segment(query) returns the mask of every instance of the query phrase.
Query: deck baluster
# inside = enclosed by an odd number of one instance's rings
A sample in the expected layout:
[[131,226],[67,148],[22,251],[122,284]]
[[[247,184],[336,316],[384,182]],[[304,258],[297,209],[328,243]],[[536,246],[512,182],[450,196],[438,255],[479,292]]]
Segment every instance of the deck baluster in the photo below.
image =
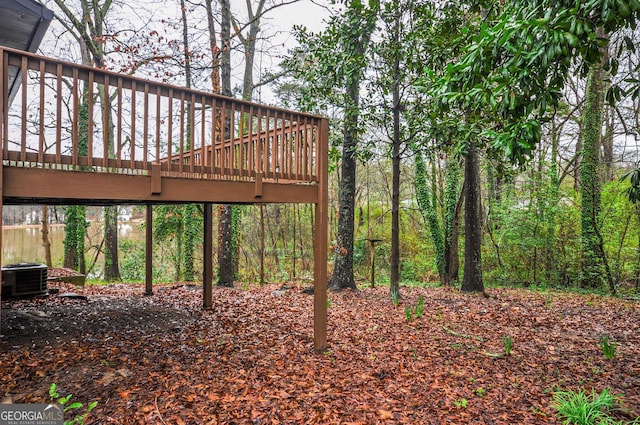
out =
[[117,106],[116,110],[117,118],[117,138],[116,161],[116,167],[121,170],[122,166],[123,142],[122,138],[123,134],[122,121],[122,113],[123,109],[122,105],[123,101],[123,83],[122,78],[118,78],[117,85]]
[[143,106],[144,104],[143,115],[143,148],[142,167],[145,171],[148,167],[148,158],[149,142],[148,144],[149,136],[149,84],[144,84],[144,99]]
[[168,124],[167,130],[168,134],[167,139],[167,167],[169,171],[173,171],[172,164],[173,164],[172,153],[173,149],[172,145],[173,131],[173,109],[174,93],[173,89],[169,89],[168,104],[168,118],[167,122]]
[[136,81],[133,80],[131,88],[131,108],[130,141],[130,168],[135,168],[135,163],[136,133],[136,123],[137,119],[136,112],[136,96],[137,86]]
[[27,87],[28,69],[28,64],[27,57],[23,57],[21,63],[22,92],[22,102],[21,109],[22,107],[21,116],[22,116],[21,129],[20,161],[25,163],[26,159],[26,148],[27,142],[26,138],[27,134],[27,120],[28,116],[27,113],[28,91]]
[[79,119],[79,91],[78,69],[74,67],[73,72],[73,82],[72,86],[73,96],[73,107],[72,130],[71,148],[72,150],[72,163],[73,167],[78,167],[78,151]]
[[94,130],[94,122],[93,118],[94,106],[94,74],[92,70],[89,74],[86,99],[83,100],[86,102],[88,107],[87,128],[87,166],[91,167],[93,164],[93,152]]
[[200,131],[201,135],[200,140],[201,164],[201,176],[204,177],[208,176],[210,174],[208,170],[209,165],[207,144],[206,143],[206,121],[207,101],[205,96],[203,95],[200,100],[201,108],[201,127]]
[[155,147],[155,158],[153,162],[156,164],[160,163],[161,151],[160,153],[161,135],[161,86],[156,87],[156,111],[155,118],[156,122]]
[[195,156],[195,94],[192,93],[189,104],[188,127],[189,136],[188,145],[190,151],[189,160],[189,172],[193,174],[196,159]]
[[39,77],[40,81],[39,87],[40,91],[39,108],[39,116],[38,137],[39,141],[38,150],[38,163],[44,163],[45,139],[44,121],[45,119],[44,111],[45,109],[45,65],[44,61],[40,60],[39,63]]

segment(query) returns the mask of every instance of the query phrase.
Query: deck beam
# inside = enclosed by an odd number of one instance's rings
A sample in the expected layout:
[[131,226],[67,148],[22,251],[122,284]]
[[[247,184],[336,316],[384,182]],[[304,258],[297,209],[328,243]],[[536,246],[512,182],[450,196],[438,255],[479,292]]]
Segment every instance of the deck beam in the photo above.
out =
[[247,181],[228,181],[200,180],[170,177],[162,177],[162,193],[152,194],[149,189],[152,177],[131,175],[53,170],[12,166],[4,168],[4,198],[7,203],[88,204],[101,205],[105,204],[188,203],[316,203],[318,190],[318,185],[302,184],[297,185],[262,182],[262,196],[256,199],[255,182]]

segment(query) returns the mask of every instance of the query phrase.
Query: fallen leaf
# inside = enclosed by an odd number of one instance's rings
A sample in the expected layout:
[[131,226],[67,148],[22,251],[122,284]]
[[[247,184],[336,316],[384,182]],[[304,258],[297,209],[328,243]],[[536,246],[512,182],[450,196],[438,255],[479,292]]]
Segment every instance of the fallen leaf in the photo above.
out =
[[380,418],[381,419],[394,419],[393,412],[387,410],[383,410],[381,409],[377,411]]

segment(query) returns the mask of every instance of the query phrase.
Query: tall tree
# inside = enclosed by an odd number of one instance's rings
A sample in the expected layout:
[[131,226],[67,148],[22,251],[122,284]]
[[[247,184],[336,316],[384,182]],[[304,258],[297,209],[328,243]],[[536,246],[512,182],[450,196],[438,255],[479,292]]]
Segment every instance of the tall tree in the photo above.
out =
[[[230,0],[220,0],[220,32],[221,50],[216,47],[217,38],[213,30],[215,25],[211,16],[208,20],[208,24],[211,48],[214,53],[214,65],[219,63],[220,71],[220,82],[221,94],[229,97],[233,96],[231,81],[232,40],[237,39],[240,43],[243,60],[243,75],[241,91],[242,99],[247,100],[252,100],[256,84],[254,80],[254,72],[255,58],[259,40],[258,36],[262,28],[262,18],[271,11],[297,1],[279,1],[269,5],[266,0],[259,0],[254,2],[246,1],[246,16],[242,19],[233,14]],[[241,206],[221,205],[218,212],[218,286],[233,286],[238,270]],[[209,0],[205,0],[208,13],[214,11]],[[213,75],[215,88],[217,75]],[[231,123],[222,123],[228,128]]]
[[371,2],[367,7],[357,0],[347,2],[346,10],[340,23],[339,33],[341,51],[337,55],[345,62],[343,74],[339,77],[345,90],[343,126],[343,137],[341,163],[341,175],[339,197],[339,207],[338,230],[335,249],[334,268],[328,287],[333,290],[339,290],[347,288],[356,288],[353,270],[353,261],[356,175],[356,155],[358,140],[360,112],[360,88],[366,65],[366,54],[372,34],[375,28],[379,6],[379,2]]
[[284,66],[292,71],[294,76],[304,81],[300,103],[305,109],[316,111],[322,110],[330,105],[339,107],[342,113],[342,138],[339,191],[338,230],[334,247],[335,256],[333,273],[328,286],[331,290],[339,290],[347,288],[356,288],[353,271],[356,177],[356,167],[359,137],[361,133],[360,106],[360,89],[367,64],[367,54],[380,7],[379,1],[373,0],[366,4],[359,0],[349,0],[344,2],[345,8],[341,14],[332,16],[325,31],[315,34],[311,33],[304,28],[299,28],[296,35],[301,46],[285,61]]
[[[459,259],[458,246],[458,232],[462,202],[460,183],[460,153],[459,140],[463,140],[466,133],[462,124],[464,117],[457,111],[445,113],[433,107],[437,99],[426,97],[419,75],[442,75],[444,71],[442,64],[460,56],[460,50],[466,46],[473,31],[463,30],[473,24],[468,12],[458,1],[449,1],[438,4],[411,4],[412,31],[405,38],[411,42],[410,51],[403,56],[413,76],[410,82],[419,89],[410,95],[415,100],[408,109],[410,132],[416,135],[411,147],[415,153],[415,189],[419,207],[428,227],[434,246],[440,282],[446,285],[458,280]],[[441,200],[436,196],[438,179],[435,170],[429,176],[427,164],[423,164],[425,156],[432,164],[431,168],[444,168],[444,181],[440,181]]]
[[467,144],[466,148],[464,176],[465,218],[464,224],[465,236],[464,265],[464,272],[461,290],[464,292],[484,292],[484,287],[482,271],[481,253],[482,245],[482,219],[480,207],[480,185],[479,156],[478,147],[474,141],[470,140]]
[[[218,224],[218,279],[217,284],[220,286],[232,287],[235,280],[237,257],[234,253],[236,252],[234,245],[234,207],[231,205],[222,205],[219,207]],[[221,94],[232,98],[231,79],[231,25],[233,17],[231,11],[231,5],[229,0],[220,0],[221,14],[221,28],[220,35],[222,47],[220,55],[221,83]],[[230,122],[220,123],[225,126],[225,134],[231,134]],[[236,260],[234,263],[234,256]]]
[[[79,13],[73,10],[69,2],[62,0],[53,0],[61,13],[55,15],[62,24],[73,36],[79,44],[82,56],[82,60],[85,65],[100,67],[105,66],[104,36],[105,36],[106,17],[113,4],[112,0],[105,0],[101,2],[96,0],[79,0]],[[104,236],[105,240],[104,261],[104,276],[106,280],[120,280],[118,259],[117,226],[117,206],[109,206],[104,208]],[[102,86],[101,91],[102,108],[110,110],[110,99]],[[102,124],[109,127],[109,153],[104,154],[113,154],[113,128],[110,122]],[[76,237],[79,241],[82,224],[76,227]],[[69,216],[79,217],[82,211],[79,210]],[[87,127],[86,131],[94,131]],[[80,209],[83,207],[71,207]]]
[[402,95],[408,95],[407,69],[406,64],[403,60],[411,50],[404,47],[403,40],[408,38],[406,26],[406,21],[411,19],[407,16],[411,13],[410,7],[412,2],[407,3],[396,0],[385,4],[381,14],[385,34],[388,38],[377,44],[374,49],[382,64],[382,80],[383,92],[391,92],[390,107],[392,117],[391,133],[392,181],[392,211],[390,267],[390,294],[393,299],[397,299],[400,295],[399,289],[400,277],[400,175],[401,153],[405,139],[402,123],[402,113],[407,106],[407,99]]
[[[593,64],[588,75],[585,95],[586,99],[583,117],[583,123],[581,136],[582,144],[582,160],[580,166],[581,185],[580,183],[582,203],[581,207],[582,269],[582,287],[597,288],[601,286],[603,282],[607,282],[609,288],[614,295],[616,290],[608,265],[604,248],[604,242],[600,231],[601,193],[601,182],[599,173],[601,138],[603,124],[604,78],[603,63],[607,58],[603,56],[603,61]],[[604,41],[604,35],[599,28],[598,35]],[[601,48],[606,51],[606,44]]]

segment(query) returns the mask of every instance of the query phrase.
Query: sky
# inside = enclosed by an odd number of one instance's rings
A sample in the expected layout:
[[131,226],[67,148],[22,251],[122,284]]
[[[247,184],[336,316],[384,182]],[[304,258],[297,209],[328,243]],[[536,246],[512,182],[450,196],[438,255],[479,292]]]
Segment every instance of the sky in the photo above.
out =
[[[277,70],[281,55],[294,47],[297,43],[291,31],[295,24],[307,27],[310,31],[315,32],[323,30],[330,15],[329,7],[322,5],[330,2],[326,0],[313,1],[309,0],[297,0],[299,1],[275,9],[263,18],[264,28],[263,35],[267,37],[263,46],[272,45],[272,48],[267,47],[263,49],[270,53],[256,56],[257,73],[256,82],[262,73]],[[268,89],[261,89],[258,94],[261,102],[274,103]],[[238,10],[246,10],[243,0],[232,0],[232,7]]]
[[[267,0],[267,4],[287,3],[286,5],[272,9],[262,18],[260,35],[263,39],[258,47],[259,52],[256,54],[254,80],[258,81],[265,72],[276,72],[283,55],[297,44],[291,32],[294,25],[302,25],[314,32],[322,31],[330,15],[329,6],[331,0]],[[160,22],[164,19],[177,20],[180,15],[179,0],[138,0],[134,3],[126,0],[116,4],[125,15],[132,29],[143,29],[150,14],[156,23],[153,27],[166,29],[166,25]],[[65,59],[79,56],[63,51],[75,43],[65,44],[60,42],[61,27],[59,23],[53,22],[41,46],[40,52],[45,55]],[[246,0],[231,0],[232,13],[242,22],[246,20]],[[242,58],[238,55],[237,64],[232,71],[232,86],[237,86],[241,84],[243,68]],[[189,20],[201,22],[193,24],[206,29],[205,18],[201,12],[202,8],[194,7]],[[268,88],[261,88],[258,94],[261,98],[256,100],[274,103]],[[59,12],[51,0],[41,0],[54,11]],[[180,39],[180,34],[176,33],[173,38]],[[70,6],[78,1],[69,1]],[[206,45],[202,38],[199,43]],[[254,5],[257,0],[251,0]]]

